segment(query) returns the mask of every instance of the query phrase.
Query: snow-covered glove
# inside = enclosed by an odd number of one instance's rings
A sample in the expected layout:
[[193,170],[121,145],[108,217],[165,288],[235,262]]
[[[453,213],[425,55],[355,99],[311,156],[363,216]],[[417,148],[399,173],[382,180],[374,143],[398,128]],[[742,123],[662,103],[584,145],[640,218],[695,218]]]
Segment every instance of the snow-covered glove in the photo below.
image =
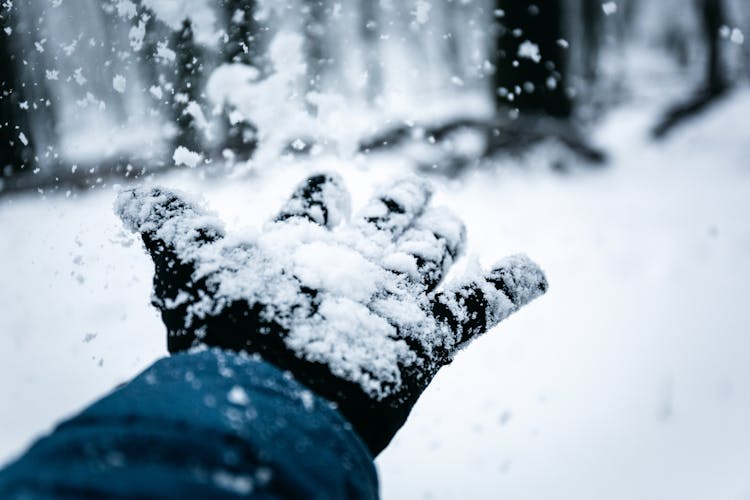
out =
[[159,187],[126,189],[119,194],[114,208],[129,229],[140,234],[155,263],[153,303],[160,311],[168,332],[168,350],[174,354],[200,345],[258,354],[335,404],[376,456],[403,424],[418,397],[441,367],[449,363],[460,348],[547,290],[547,280],[538,266],[522,254],[501,259],[488,273],[476,269],[461,279],[436,290],[447,270],[463,249],[466,228],[450,211],[429,207],[431,188],[419,179],[402,180],[381,191],[350,224],[339,226],[349,217],[349,196],[337,174],[319,174],[302,182],[276,218],[257,233],[228,236],[217,218],[185,194]]

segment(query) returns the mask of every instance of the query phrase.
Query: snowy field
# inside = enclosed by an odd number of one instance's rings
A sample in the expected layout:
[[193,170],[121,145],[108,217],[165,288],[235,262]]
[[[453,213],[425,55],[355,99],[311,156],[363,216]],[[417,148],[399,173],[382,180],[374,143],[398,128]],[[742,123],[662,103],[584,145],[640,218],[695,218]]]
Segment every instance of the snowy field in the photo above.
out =
[[[575,168],[567,174],[550,172],[544,151],[529,157],[521,169],[515,160],[502,161],[453,182],[437,178],[438,201],[466,218],[470,251],[487,264],[509,253],[526,252],[547,270],[551,291],[475,343],[435,379],[392,444],[377,460],[384,499],[718,499],[750,499],[750,343],[746,304],[750,294],[750,90],[742,89],[661,144],[650,143],[645,132],[657,117],[654,106],[611,112],[596,137],[613,158],[608,169]],[[54,424],[166,354],[164,329],[156,312],[149,305],[151,263],[135,238],[125,234],[110,208],[116,192],[109,188],[72,196],[32,194],[0,199],[0,305],[0,402],[0,461],[7,461]],[[239,180],[198,182],[190,170],[158,179],[160,183],[200,192],[232,227],[258,225],[271,216],[299,179],[317,169],[339,170],[352,190],[356,208],[376,185],[409,168],[399,157],[385,155],[348,163],[333,159],[294,163]]]

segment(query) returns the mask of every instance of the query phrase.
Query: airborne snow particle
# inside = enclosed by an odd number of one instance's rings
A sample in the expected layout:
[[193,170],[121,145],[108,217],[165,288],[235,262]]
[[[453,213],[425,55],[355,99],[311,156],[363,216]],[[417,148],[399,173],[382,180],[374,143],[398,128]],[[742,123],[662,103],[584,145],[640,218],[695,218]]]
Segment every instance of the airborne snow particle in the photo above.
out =
[[183,146],[178,146],[175,150],[173,154],[173,160],[177,166],[181,165],[185,165],[191,168],[195,168],[203,158],[201,154],[191,151]]
[[238,405],[244,406],[248,404],[250,400],[249,396],[243,388],[237,385],[235,385],[229,392],[227,396],[228,400],[232,403]]
[[152,85],[149,89],[150,94],[157,99],[161,99],[163,96],[163,92],[161,87],[157,85]]
[[524,58],[529,59],[538,64],[541,60],[541,56],[538,45],[528,40],[526,40],[519,45],[517,54],[519,58]]
[[119,74],[117,74],[113,79],[113,86],[114,90],[120,93],[124,93],[126,86],[127,82],[125,77]]
[[313,395],[310,391],[304,390],[299,393],[300,400],[301,400],[304,407],[308,412],[313,410],[314,406],[314,399]]
[[23,132],[19,132],[19,139],[22,143],[24,146],[28,146],[29,142],[27,138]]
[[143,46],[144,39],[146,34],[146,20],[139,20],[138,24],[133,26],[130,30],[128,35],[131,47],[135,52],[140,51]]
[[197,102],[193,101],[189,101],[187,106],[184,112],[185,113],[193,117],[194,121],[194,125],[199,128],[204,130],[208,129],[209,125],[207,120],[200,106]]
[[235,475],[225,471],[216,471],[213,475],[213,480],[216,485],[221,488],[237,495],[247,495],[252,492],[254,487],[252,478],[244,475]]
[[430,3],[424,0],[417,0],[416,5],[416,9],[414,12],[415,19],[417,23],[422,24],[426,24],[429,20],[429,13],[432,7]]
[[735,28],[731,30],[730,40],[731,42],[740,45],[744,43],[744,36],[742,32],[739,28]]
[[155,57],[165,64],[175,61],[176,57],[176,52],[169,48],[166,41],[157,43],[157,48],[155,53]]
[[83,69],[80,67],[75,70],[74,75],[73,77],[76,82],[78,85],[82,85],[86,83],[87,79],[84,77],[82,73]]
[[130,0],[119,0],[116,5],[118,15],[124,18],[131,19],[136,16],[137,12],[137,8],[135,4]]
[[608,16],[616,13],[617,11],[617,5],[614,1],[610,1],[603,4],[602,5],[602,9],[604,13],[604,14]]

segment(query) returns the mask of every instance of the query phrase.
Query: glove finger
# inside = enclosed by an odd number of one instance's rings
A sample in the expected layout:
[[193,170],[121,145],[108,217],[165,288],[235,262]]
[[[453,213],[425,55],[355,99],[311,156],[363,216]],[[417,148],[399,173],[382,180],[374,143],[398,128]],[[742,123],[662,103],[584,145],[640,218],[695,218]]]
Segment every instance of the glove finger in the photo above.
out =
[[274,220],[278,222],[300,217],[330,229],[349,217],[350,209],[350,197],[340,176],[334,173],[324,173],[312,176],[299,184],[289,199],[282,208]]
[[385,240],[391,241],[405,232],[424,211],[429,202],[432,192],[429,184],[424,181],[414,178],[409,178],[398,181],[383,189],[374,197],[368,203],[358,216],[356,224],[357,228],[366,237],[378,235],[386,235]]
[[115,210],[127,228],[140,234],[155,266],[152,302],[160,311],[168,332],[168,348],[170,352],[178,352],[191,347],[195,340],[194,334],[185,321],[187,308],[197,299],[198,291],[203,285],[193,281],[197,251],[202,247],[218,240],[225,235],[220,221],[197,203],[189,201],[186,196],[178,192],[159,187],[124,189],[116,199]]
[[416,282],[423,284],[428,292],[437,286],[453,263],[463,251],[465,245],[466,233],[465,225],[457,216],[447,209],[443,208],[428,208],[401,237],[397,239],[395,252],[384,259],[384,267],[392,271],[405,273]]
[[453,350],[450,355],[477,336],[485,332],[529,302],[545,293],[548,287],[547,280],[542,270],[525,255],[516,255],[507,257],[496,264],[490,272],[481,274],[435,294],[432,299],[432,311],[437,321],[448,326],[454,335]]
[[120,191],[115,202],[115,211],[129,230],[140,233],[151,255],[163,253],[172,253],[184,261],[191,260],[191,256],[201,247],[225,236],[223,226],[217,217],[210,213],[197,202],[190,200],[188,196],[177,191],[156,186],[149,188],[133,188]]

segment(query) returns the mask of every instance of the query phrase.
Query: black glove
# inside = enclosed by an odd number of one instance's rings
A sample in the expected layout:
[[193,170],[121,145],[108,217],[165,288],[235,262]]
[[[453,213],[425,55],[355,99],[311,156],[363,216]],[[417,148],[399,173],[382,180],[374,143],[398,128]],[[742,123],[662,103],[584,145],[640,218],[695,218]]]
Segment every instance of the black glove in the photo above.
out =
[[160,311],[168,332],[168,349],[172,354],[202,345],[259,354],[335,404],[376,456],[403,424],[415,402],[441,366],[448,364],[462,346],[547,290],[545,274],[522,254],[501,260],[487,273],[475,271],[438,291],[434,290],[462,249],[465,237],[464,225],[448,211],[428,207],[431,191],[426,183],[413,179],[398,182],[376,196],[347,227],[335,227],[349,215],[349,197],[338,175],[320,174],[303,181],[276,218],[259,233],[234,237],[226,236],[220,222],[201,205],[172,190],[160,188],[124,190],[118,197],[115,209],[129,229],[140,234],[155,263],[153,303]]

